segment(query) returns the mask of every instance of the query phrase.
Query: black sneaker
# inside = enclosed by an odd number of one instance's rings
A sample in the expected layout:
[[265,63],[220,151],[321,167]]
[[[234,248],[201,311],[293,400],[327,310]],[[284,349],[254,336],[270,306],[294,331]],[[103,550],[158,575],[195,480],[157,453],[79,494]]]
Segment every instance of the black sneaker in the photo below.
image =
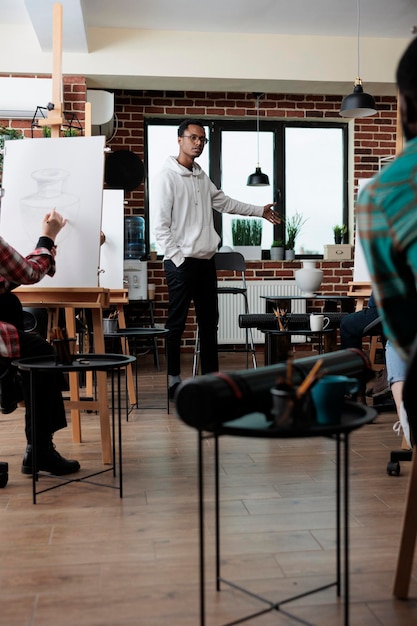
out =
[[168,395],[170,400],[173,401],[174,401],[177,389],[181,383],[179,382],[177,382],[168,388]]
[[[60,476],[74,473],[80,471],[80,463],[76,460],[68,460],[61,456],[52,442],[47,449],[40,450],[37,456],[37,471],[45,471],[55,475]],[[21,470],[23,474],[32,474],[32,463],[33,459],[32,454],[32,446],[28,444],[23,460]]]

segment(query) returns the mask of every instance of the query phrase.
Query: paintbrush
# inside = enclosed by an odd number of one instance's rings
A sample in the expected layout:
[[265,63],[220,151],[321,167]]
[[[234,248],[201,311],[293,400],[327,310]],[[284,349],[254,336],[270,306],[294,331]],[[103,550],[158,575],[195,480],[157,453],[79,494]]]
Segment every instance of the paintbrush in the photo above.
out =
[[323,364],[323,359],[319,359],[315,364],[297,390],[296,394],[296,398],[299,399],[304,395],[316,380],[318,373],[321,368]]

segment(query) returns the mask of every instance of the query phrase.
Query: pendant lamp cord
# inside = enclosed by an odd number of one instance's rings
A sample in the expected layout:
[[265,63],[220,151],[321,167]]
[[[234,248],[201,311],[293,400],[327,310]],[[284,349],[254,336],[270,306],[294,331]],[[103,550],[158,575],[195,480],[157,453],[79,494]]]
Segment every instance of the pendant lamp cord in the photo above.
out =
[[357,0],[357,77],[360,78],[360,0]]
[[260,152],[259,147],[259,100],[261,96],[258,93],[257,100],[257,165],[259,168],[259,156]]

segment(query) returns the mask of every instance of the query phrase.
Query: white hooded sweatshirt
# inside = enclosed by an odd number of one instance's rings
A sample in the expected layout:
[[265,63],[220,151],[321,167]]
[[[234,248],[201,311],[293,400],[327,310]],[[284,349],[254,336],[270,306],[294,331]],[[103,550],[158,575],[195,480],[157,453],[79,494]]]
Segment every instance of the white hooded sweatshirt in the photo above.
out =
[[263,217],[264,207],[240,202],[229,197],[216,187],[198,164],[194,163],[192,171],[179,164],[176,158],[172,156],[167,158],[160,173],[156,176],[153,187],[152,206],[155,238],[163,252],[164,258],[172,260],[177,267],[181,265],[186,257],[210,259],[217,250],[220,238],[215,230],[212,210],[240,215]]

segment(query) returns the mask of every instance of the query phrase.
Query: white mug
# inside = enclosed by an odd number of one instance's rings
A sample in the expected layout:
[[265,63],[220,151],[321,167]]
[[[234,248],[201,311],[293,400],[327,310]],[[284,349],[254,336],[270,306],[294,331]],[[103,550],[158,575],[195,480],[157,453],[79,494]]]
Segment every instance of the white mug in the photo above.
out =
[[323,330],[326,329],[330,322],[329,318],[321,314],[311,314],[310,317],[310,327],[311,331],[315,331],[318,332]]

